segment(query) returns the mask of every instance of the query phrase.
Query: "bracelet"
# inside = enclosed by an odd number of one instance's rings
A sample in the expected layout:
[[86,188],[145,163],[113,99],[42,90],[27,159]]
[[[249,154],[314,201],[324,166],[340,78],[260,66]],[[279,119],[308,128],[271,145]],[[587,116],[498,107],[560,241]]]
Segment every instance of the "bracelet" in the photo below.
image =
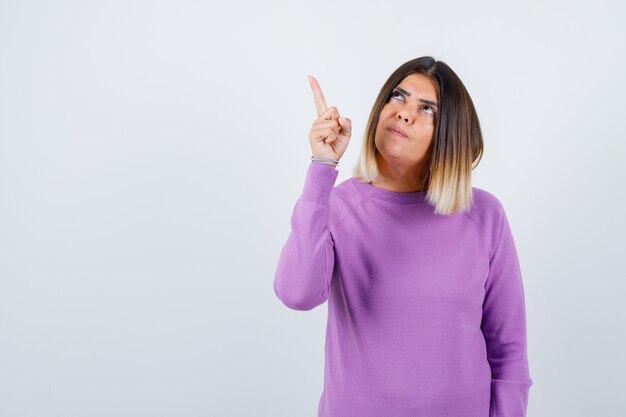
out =
[[311,161],[320,163],[337,167],[339,160],[335,160],[331,158],[323,158],[319,157],[311,156]]

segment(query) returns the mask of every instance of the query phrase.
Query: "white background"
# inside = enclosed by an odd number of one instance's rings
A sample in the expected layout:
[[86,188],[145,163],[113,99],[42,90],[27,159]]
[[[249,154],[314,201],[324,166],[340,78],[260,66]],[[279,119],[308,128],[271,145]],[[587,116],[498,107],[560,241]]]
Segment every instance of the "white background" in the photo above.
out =
[[353,137],[339,168],[337,183],[349,178],[360,147],[367,116],[382,84],[395,68],[412,58],[429,54],[451,66],[471,92],[483,129],[486,154],[474,174],[474,185],[492,192],[503,202],[515,237],[525,285],[531,386],[528,417],[623,416],[626,412],[621,396],[626,390],[625,279],[626,80],[624,9],[617,1],[484,2],[352,1],[281,2],[123,1],[15,1],[0,1],[0,416],[315,416],[323,386],[323,353],[327,303],[309,312],[290,310],[275,297],[272,287],[278,256],[289,232],[291,212],[303,186],[310,155],[308,132],[316,113],[306,74],[317,76],[328,102],[353,121]]

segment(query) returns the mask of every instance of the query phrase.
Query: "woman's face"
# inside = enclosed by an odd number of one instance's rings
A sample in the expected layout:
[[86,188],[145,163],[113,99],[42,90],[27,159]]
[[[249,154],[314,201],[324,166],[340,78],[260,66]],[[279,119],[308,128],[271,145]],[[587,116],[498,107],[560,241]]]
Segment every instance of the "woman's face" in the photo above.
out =
[[[428,154],[434,133],[435,119],[438,109],[436,90],[432,81],[422,74],[410,74],[401,81],[392,91],[390,98],[381,110],[375,136],[375,144],[378,151],[388,163],[398,164],[408,167],[423,165],[425,158]],[[396,133],[392,130],[397,129],[401,131]]]

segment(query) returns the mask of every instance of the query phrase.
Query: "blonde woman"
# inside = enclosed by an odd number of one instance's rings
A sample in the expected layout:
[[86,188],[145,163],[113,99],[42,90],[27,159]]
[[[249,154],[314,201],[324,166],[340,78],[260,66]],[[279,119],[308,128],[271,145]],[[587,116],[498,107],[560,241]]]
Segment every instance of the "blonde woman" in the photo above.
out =
[[324,385],[318,408],[318,417],[525,417],[531,380],[528,367],[524,291],[514,239],[502,204],[493,194],[471,185],[471,173],[482,157],[483,143],[479,121],[471,99],[461,80],[448,65],[429,56],[410,60],[395,70],[384,84],[374,104],[367,123],[359,159],[349,179],[335,185],[338,164],[351,138],[351,119],[342,117],[336,107],[328,107],[316,78],[309,77],[317,112],[309,134],[312,155],[302,192],[291,215],[291,231],[281,251],[274,279],[274,293],[288,308],[308,311],[328,300]]

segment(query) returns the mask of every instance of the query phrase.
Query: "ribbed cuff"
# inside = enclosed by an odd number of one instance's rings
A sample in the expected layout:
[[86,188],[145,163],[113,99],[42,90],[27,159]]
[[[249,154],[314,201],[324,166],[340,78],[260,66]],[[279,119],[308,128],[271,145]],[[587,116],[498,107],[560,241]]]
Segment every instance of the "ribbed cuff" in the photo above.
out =
[[491,408],[490,417],[502,417],[517,416],[522,417],[526,416],[529,394],[529,390],[533,383],[532,379],[524,380],[512,380],[492,379],[491,392]]
[[311,161],[306,174],[305,183],[301,194],[301,198],[309,200],[313,200],[325,203],[328,203],[330,198],[330,194],[334,186],[337,176],[338,178],[339,171],[331,166],[317,162]]

